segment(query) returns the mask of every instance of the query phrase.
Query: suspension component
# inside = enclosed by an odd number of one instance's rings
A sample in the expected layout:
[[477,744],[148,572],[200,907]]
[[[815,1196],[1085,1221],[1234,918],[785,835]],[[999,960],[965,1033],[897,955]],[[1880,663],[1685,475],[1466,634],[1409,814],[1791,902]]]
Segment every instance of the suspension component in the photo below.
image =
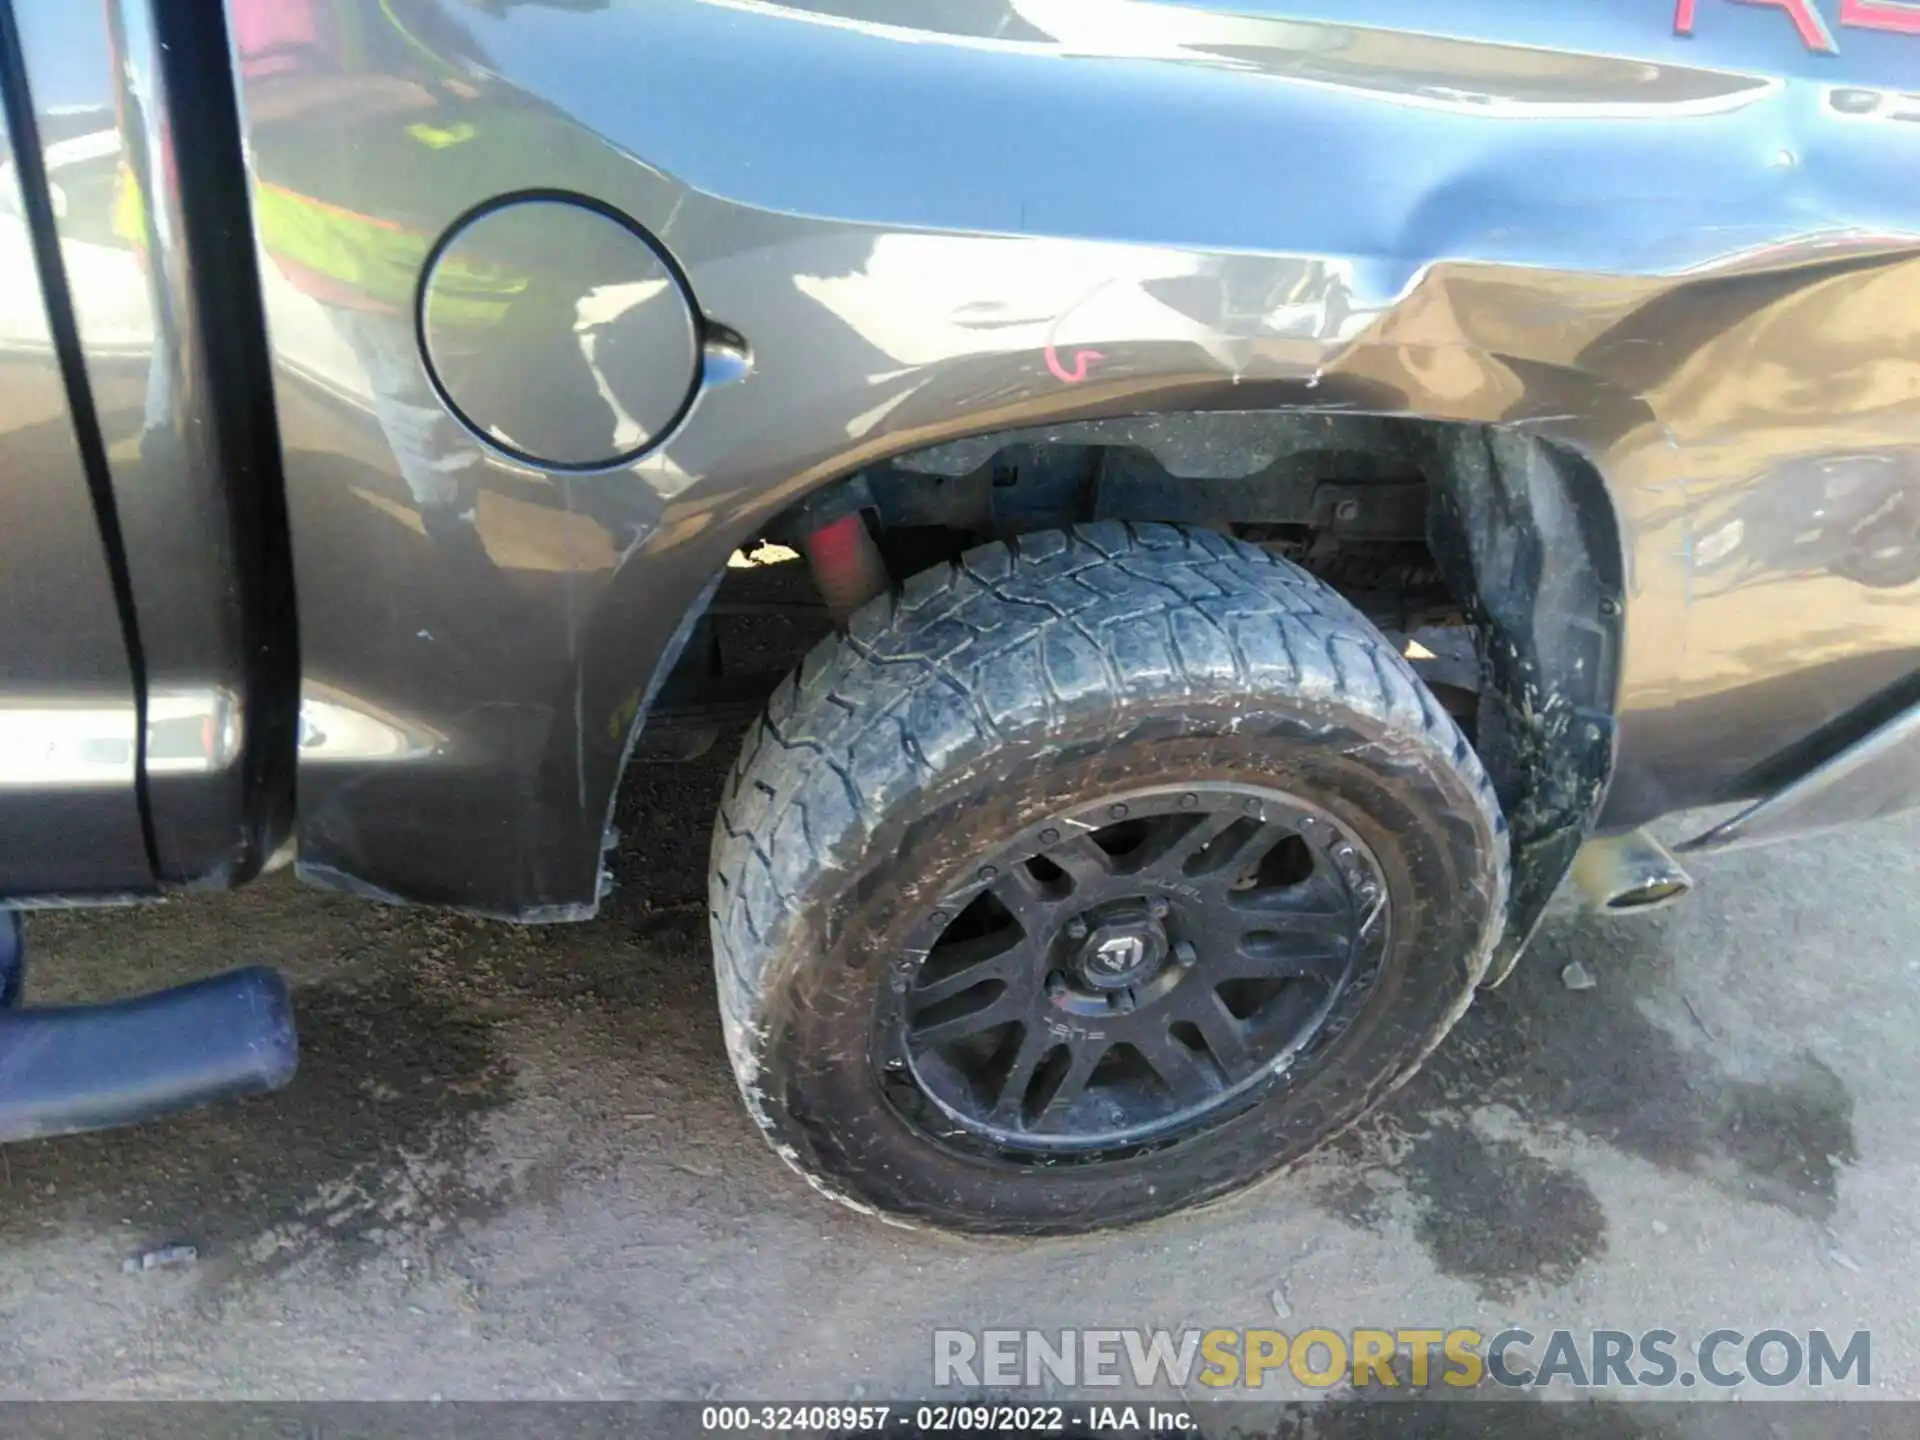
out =
[[882,556],[861,514],[856,511],[820,526],[806,534],[802,545],[813,577],[836,623],[889,588],[890,579]]

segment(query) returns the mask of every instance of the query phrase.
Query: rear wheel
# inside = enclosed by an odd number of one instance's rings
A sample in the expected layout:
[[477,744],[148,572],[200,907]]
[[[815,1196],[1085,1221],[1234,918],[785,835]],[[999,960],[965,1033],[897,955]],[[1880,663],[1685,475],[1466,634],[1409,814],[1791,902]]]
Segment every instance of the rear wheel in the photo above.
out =
[[712,893],[714,943],[728,1044],[749,1108],[781,1154],[829,1194],[891,1214],[966,1229],[1044,1234],[1139,1220],[1221,1194],[1301,1155],[1405,1077],[1465,1007],[1497,939],[1506,891],[1505,831],[1478,759],[1383,635],[1313,577],[1259,549],[1196,531],[1101,524],[984,547],[868,606],[782,685],[736,766],[715,833]]

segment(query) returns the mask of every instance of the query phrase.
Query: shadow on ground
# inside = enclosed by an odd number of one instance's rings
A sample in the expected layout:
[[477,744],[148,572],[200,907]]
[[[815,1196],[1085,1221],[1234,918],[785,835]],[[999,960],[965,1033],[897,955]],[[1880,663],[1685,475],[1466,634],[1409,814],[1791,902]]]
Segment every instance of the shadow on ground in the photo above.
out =
[[[1416,1233],[1441,1271],[1472,1281],[1489,1298],[1505,1299],[1527,1282],[1562,1283],[1606,1248],[1606,1220],[1597,1197],[1574,1170],[1544,1158],[1517,1138],[1486,1135],[1469,1117],[1479,1107],[1502,1106],[1532,1130],[1576,1133],[1668,1171],[1706,1178],[1733,1196],[1822,1220],[1834,1213],[1840,1168],[1857,1158],[1851,1099],[1836,1073],[1809,1053],[1790,1056],[1757,1080],[1725,1068],[1718,1039],[1704,1032],[1684,1043],[1650,1014],[1694,1024],[1667,948],[1668,925],[1656,917],[1621,921],[1558,915],[1543,926],[1509,985],[1483,995],[1427,1064],[1382,1110],[1331,1146],[1329,1175],[1317,1188],[1323,1202],[1351,1223],[1377,1228],[1402,1186],[1417,1207]],[[1561,983],[1561,970],[1576,957],[1601,977],[1596,989],[1572,992]]]
[[[285,965],[300,979],[301,1072],[287,1091],[133,1131],[39,1142],[0,1150],[0,1242],[84,1227],[135,1248],[184,1241],[228,1269],[276,1269],[312,1256],[350,1264],[399,1238],[429,1239],[522,1202],[550,1200],[567,1177],[488,1166],[488,1120],[524,1099],[530,1033],[577,1019],[605,1038],[592,1083],[618,1089],[621,1070],[664,1090],[683,1128],[631,1113],[644,1148],[621,1136],[623,1164],[701,1173],[687,1114],[716,1131],[737,1106],[714,1014],[703,902],[710,817],[735,743],[731,736],[700,763],[635,766],[619,808],[618,886],[602,918],[588,925],[524,929],[423,912],[377,910],[298,892],[282,877],[253,893],[191,898],[150,921],[56,917],[42,923],[78,941],[135,922],[189,951]],[[1412,1205],[1415,1232],[1440,1269],[1501,1298],[1534,1283],[1561,1284],[1606,1250],[1607,1217],[1584,1179],[1553,1156],[1555,1131],[1586,1137],[1668,1170],[1705,1177],[1734,1195],[1822,1219],[1834,1210],[1838,1170],[1855,1157],[1851,1100],[1832,1070],[1803,1054],[1762,1075],[1732,1073],[1712,1037],[1675,1038],[1686,1017],[1659,920],[1619,923],[1563,917],[1548,922],[1509,987],[1483,996],[1429,1064],[1382,1111],[1310,1164],[1307,1179],[1319,1203],[1354,1225],[1382,1227],[1396,1206]],[[1557,977],[1575,956],[1602,976],[1597,990],[1568,992]],[[1519,1118],[1504,1134],[1473,1118],[1491,1105]],[[795,1184],[777,1192],[796,1211],[820,1202]],[[573,1056],[543,1059],[546,1076],[572,1073]],[[760,1150],[744,1120],[725,1143]]]
[[[298,890],[285,875],[236,894],[186,898],[155,911],[37,917],[32,928],[61,942],[63,964],[92,963],[104,943],[138,949],[147,928],[181,944],[191,974],[243,957],[318,976],[295,991],[302,1060],[295,1080],[283,1091],[136,1128],[0,1148],[0,1244],[82,1229],[109,1235],[130,1254],[172,1243],[194,1244],[208,1276],[283,1268],[313,1255],[348,1266],[404,1238],[429,1239],[552,1187],[552,1175],[496,1173],[483,1163],[485,1121],[517,1100],[519,1065],[505,1029],[534,1014],[587,1012],[630,1041],[636,1064],[652,1062],[649,1047],[674,1045],[676,1080],[712,1108],[734,1098],[710,995],[704,898],[708,826],[731,747],[695,765],[638,766],[622,802],[627,840],[615,858],[620,884],[601,918],[587,925],[529,929],[428,912],[383,909]],[[168,984],[186,975],[139,973],[135,984]],[[95,993],[127,983],[112,973]]]

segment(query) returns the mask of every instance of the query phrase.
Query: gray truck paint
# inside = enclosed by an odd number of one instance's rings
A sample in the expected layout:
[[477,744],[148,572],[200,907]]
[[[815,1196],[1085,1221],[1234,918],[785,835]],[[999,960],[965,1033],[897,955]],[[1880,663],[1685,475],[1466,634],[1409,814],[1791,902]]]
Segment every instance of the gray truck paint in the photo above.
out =
[[65,894],[109,895],[148,887],[151,878],[135,790],[139,709],[115,597],[38,275],[35,238],[28,221],[12,134],[21,96],[8,92],[0,124],[0,411],[0,576],[4,576],[5,624],[0,626],[0,841],[9,893],[28,899]]
[[[598,7],[435,0],[227,1],[246,128],[293,537],[305,695],[298,831],[302,873],[363,892],[543,920],[591,911],[612,787],[675,643],[730,552],[800,497],[873,460],[983,432],[1165,410],[1360,412],[1502,426],[1584,457],[1604,480],[1626,552],[1618,753],[1604,823],[1620,826],[1739,793],[1744,778],[1913,675],[1920,660],[1920,589],[1848,552],[1848,506],[1913,504],[1920,481],[1920,199],[1898,177],[1920,156],[1920,35],[1860,21],[1896,11],[1824,0],[1831,54],[1809,49],[1786,10],[1701,0],[1685,37],[1667,0],[1158,4],[1129,0],[677,1]],[[515,440],[571,412],[595,439],[621,433],[612,400],[666,384],[607,328],[607,298],[562,246],[436,275],[499,407],[476,430],[450,412],[421,355],[420,277],[462,220],[515,196],[581,200],[624,217],[671,261],[698,308],[702,372],[690,406],[631,463],[595,470],[539,466]]]
[[[143,0],[113,0],[103,5],[20,4],[12,7],[18,69],[6,77],[39,142],[49,251],[40,270],[49,301],[71,310],[65,395],[79,444],[94,457],[61,484],[85,498],[91,470],[101,527],[124,569],[121,614],[109,611],[120,665],[138,691],[140,716],[123,718],[122,773],[111,782],[125,805],[138,805],[146,846],[139,872],[124,870],[115,888],[243,880],[256,871],[278,838],[262,830],[259,806],[282,811],[292,800],[263,801],[258,770],[261,749],[292,728],[290,716],[276,726],[257,712],[263,697],[254,672],[277,616],[261,613],[243,573],[259,556],[238,554],[234,511],[248,504],[256,478],[225,438],[244,398],[210,374],[204,293],[217,262],[201,250],[184,206],[180,171],[209,103],[203,95],[172,96],[164,70],[156,7]],[[74,641],[66,612],[50,589],[37,638],[63,655]],[[12,532],[22,546],[42,546],[58,531],[51,505]],[[25,262],[0,265],[16,301],[40,288]],[[27,219],[16,209],[6,223],[9,242],[28,240]],[[9,483],[29,483],[30,465],[7,463]],[[10,567],[2,586],[11,601],[21,574]],[[77,649],[65,660],[77,679],[85,663]]]

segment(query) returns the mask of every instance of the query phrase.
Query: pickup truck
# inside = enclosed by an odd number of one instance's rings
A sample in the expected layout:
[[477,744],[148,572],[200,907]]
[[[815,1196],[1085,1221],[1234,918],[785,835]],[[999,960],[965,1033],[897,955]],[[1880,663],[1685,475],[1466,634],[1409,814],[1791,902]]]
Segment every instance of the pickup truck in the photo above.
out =
[[[718,1007],[745,1105],[779,1154],[826,1196],[903,1222],[1028,1235],[1128,1223],[1222,1195],[1299,1158],[1387,1093],[1511,970],[1560,883],[1618,912],[1673,902],[1692,884],[1674,854],[1790,838],[1920,803],[1920,5],[1903,0],[1365,0],[0,0],[0,1139],[111,1125],[287,1081],[298,1048],[288,987],[261,969],[100,1006],[21,1006],[21,914],[245,883],[284,863],[306,884],[539,925],[589,918],[608,890],[612,803],[623,772],[744,738],[713,827],[710,906]],[[1693,814],[1670,851],[1643,827]]]

